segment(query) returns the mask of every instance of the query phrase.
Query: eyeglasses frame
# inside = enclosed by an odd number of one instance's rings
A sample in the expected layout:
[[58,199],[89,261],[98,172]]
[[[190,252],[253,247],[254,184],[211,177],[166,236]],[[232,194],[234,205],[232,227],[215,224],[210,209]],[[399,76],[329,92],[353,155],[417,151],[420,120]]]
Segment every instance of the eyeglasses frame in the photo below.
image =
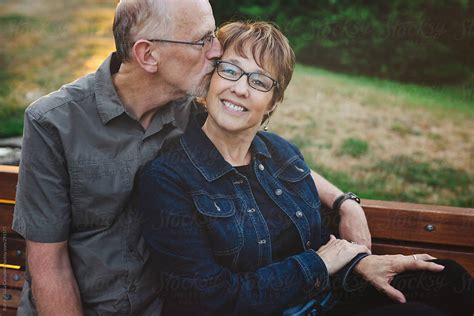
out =
[[[219,60],[215,60],[216,71],[221,78],[231,81],[235,82],[238,81],[245,75],[247,76],[247,82],[250,87],[258,91],[263,92],[267,92],[271,91],[273,87],[279,88],[279,84],[277,80],[274,79],[267,75],[257,72],[246,72],[240,67],[230,62]],[[235,80],[227,78],[222,76],[217,69],[217,66],[222,63],[224,63],[232,65],[236,67],[242,71],[242,74],[236,79]],[[249,81],[250,79],[250,75],[254,75],[252,74],[256,74],[264,76],[272,80],[273,83],[269,90],[261,90],[256,88],[251,85]]]
[[[199,40],[198,42],[182,41],[173,40],[165,39],[147,39],[147,41],[154,42],[162,42],[169,43],[182,44],[199,46],[204,47],[206,44],[206,39]],[[210,47],[212,47],[214,39],[216,38],[216,33],[218,32],[219,28],[217,28],[209,34],[210,38],[209,43],[210,41]]]

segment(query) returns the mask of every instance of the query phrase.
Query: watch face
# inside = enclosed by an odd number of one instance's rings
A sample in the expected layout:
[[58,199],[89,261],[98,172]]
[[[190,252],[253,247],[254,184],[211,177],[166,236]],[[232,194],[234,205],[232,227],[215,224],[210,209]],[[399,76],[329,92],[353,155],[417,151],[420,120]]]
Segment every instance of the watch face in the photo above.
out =
[[355,201],[360,204],[360,198],[355,194],[351,192],[347,193],[349,194],[350,198],[351,199]]

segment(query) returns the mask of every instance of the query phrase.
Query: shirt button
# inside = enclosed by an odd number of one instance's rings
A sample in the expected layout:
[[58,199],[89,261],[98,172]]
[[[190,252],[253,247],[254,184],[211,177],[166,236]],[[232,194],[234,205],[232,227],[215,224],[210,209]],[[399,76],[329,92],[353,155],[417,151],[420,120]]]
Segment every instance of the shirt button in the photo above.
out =
[[316,281],[314,285],[315,288],[319,288],[321,285],[321,283],[319,279],[316,279]]
[[297,218],[302,218],[303,217],[303,213],[301,211],[297,211],[295,214]]
[[283,193],[281,189],[276,189],[275,192],[276,195],[279,196]]
[[130,291],[135,292],[136,291],[136,287],[135,284],[132,284],[129,288]]
[[306,244],[306,245],[309,249],[311,246],[311,241],[307,241]]
[[260,171],[262,171],[266,168],[261,164],[259,164],[258,167]]
[[258,240],[258,244],[266,244],[266,240],[264,239],[259,241]]
[[256,211],[254,210],[256,209],[252,208],[248,210],[248,213],[253,213]]

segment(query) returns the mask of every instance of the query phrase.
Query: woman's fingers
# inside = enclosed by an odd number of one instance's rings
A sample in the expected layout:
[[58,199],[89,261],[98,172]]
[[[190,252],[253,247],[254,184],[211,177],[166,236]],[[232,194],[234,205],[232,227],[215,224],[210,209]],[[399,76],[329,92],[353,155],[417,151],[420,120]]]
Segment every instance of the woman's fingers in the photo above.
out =
[[444,266],[432,262],[424,261],[427,260],[431,260],[432,257],[428,255],[424,256],[426,254],[416,254],[418,255],[403,256],[396,260],[396,266],[395,271],[398,273],[404,272],[408,270],[426,270],[434,272],[439,272],[443,270]]
[[382,287],[381,286],[380,291],[384,293],[390,298],[401,303],[406,303],[406,299],[403,293],[391,286],[391,285],[387,283]]
[[417,268],[419,269],[426,270],[434,272],[438,272],[442,271],[445,267],[441,265],[431,262],[422,261],[418,261],[417,264],[418,265]]
[[433,260],[437,259],[437,258],[425,253],[421,254],[415,254],[411,256],[415,258],[414,259],[427,261],[429,260]]

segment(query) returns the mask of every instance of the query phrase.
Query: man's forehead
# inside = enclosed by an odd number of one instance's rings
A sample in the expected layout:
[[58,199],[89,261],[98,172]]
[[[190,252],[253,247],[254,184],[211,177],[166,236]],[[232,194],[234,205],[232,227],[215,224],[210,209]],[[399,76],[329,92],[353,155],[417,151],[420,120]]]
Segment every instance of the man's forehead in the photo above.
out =
[[173,17],[172,19],[177,33],[183,33],[182,35],[198,34],[203,35],[207,32],[214,30],[215,26],[215,21],[212,12],[212,8],[207,0],[185,0],[183,1],[176,1],[172,6]]

